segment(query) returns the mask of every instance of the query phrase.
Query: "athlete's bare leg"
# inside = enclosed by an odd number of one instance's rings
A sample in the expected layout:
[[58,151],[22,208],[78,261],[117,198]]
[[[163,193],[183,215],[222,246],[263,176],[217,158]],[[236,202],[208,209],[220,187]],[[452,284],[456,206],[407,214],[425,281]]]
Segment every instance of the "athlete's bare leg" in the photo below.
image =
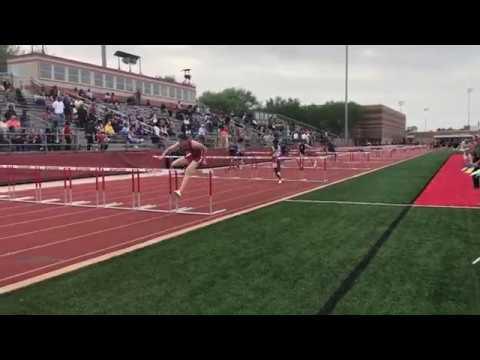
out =
[[181,196],[183,192],[189,181],[190,176],[194,175],[196,171],[197,168],[199,167],[200,163],[196,161],[192,161],[186,168],[184,177],[179,189],[174,193],[178,196]]

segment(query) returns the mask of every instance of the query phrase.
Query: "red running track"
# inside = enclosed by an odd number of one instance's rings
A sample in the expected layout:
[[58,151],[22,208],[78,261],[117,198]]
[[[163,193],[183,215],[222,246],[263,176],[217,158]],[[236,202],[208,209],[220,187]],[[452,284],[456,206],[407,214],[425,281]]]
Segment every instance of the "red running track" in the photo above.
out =
[[457,206],[480,207],[480,190],[474,190],[472,181],[472,177],[460,171],[465,166],[462,154],[456,154],[451,156],[425,189],[416,200],[415,204],[421,205],[444,206]]
[[[222,213],[210,216],[163,213],[103,208],[89,208],[47,204],[0,201],[0,292],[13,289],[9,285],[21,287],[37,281],[34,277],[45,275],[88,260],[96,261],[99,257],[162,237],[167,238],[177,231],[183,230],[188,231],[199,225],[233,215],[322,186],[327,183],[310,181],[287,181],[281,185],[269,180],[259,181],[246,177],[242,179],[218,178],[214,179],[214,210],[227,209]],[[337,169],[332,165],[326,173],[328,184],[406,159],[415,157],[424,153],[411,151],[383,159],[372,159],[367,165],[351,164],[350,168]],[[167,209],[169,201],[167,176],[154,176],[141,179],[142,205],[150,204],[159,209]],[[179,207],[192,207],[196,211],[208,211],[208,178],[193,178],[180,202]],[[120,202],[132,206],[131,179],[108,181],[106,189],[107,202]],[[95,180],[87,184],[74,183],[72,200],[96,202]],[[42,199],[57,198],[63,200],[63,186],[42,189]],[[16,191],[16,197],[34,196],[33,183],[30,190]],[[320,170],[307,170],[303,173],[310,173],[313,178],[324,178]],[[271,170],[267,166],[256,170],[271,175]],[[300,174],[298,170],[285,171],[286,175]],[[215,169],[213,174],[222,175],[223,169]],[[248,170],[237,172],[239,177]]]

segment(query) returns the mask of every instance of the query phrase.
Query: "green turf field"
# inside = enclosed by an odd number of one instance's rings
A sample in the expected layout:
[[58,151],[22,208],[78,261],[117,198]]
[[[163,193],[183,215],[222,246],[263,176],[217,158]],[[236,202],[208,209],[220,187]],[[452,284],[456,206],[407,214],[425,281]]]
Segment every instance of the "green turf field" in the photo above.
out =
[[[325,314],[451,314],[480,313],[480,264],[474,266],[470,263],[480,255],[480,243],[471,230],[480,226],[480,210],[437,209],[356,205],[283,202],[158,244],[0,297],[0,314]],[[412,202],[449,154],[444,150],[301,197],[305,199],[405,203]]]

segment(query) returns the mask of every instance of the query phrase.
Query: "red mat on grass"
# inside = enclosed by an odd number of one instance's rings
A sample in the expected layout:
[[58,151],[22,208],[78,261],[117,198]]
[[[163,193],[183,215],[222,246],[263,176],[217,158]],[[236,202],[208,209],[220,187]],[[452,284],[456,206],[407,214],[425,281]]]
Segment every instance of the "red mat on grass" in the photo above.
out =
[[450,206],[480,206],[480,190],[474,190],[471,176],[464,173],[460,170],[464,167],[464,161],[461,154],[451,156],[425,189],[416,200],[414,204],[425,205]]

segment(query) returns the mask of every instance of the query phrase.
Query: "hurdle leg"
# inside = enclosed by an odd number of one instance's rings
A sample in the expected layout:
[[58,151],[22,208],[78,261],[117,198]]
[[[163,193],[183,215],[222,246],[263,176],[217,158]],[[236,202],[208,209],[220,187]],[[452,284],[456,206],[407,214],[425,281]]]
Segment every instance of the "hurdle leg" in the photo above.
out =
[[15,193],[15,185],[16,187],[15,173],[13,170],[11,175],[12,187],[12,195],[14,200],[16,196]]
[[213,193],[213,185],[212,180],[213,182],[212,175],[212,171],[210,171],[209,174],[209,213],[212,214],[213,212],[213,201],[212,197]]
[[96,169],[95,174],[96,193],[96,207],[100,206],[99,205],[99,173],[98,169]]
[[69,195],[70,199],[69,200],[71,205],[73,201],[72,186],[73,188],[72,183],[72,173],[70,168],[69,171]]
[[[176,169],[175,172],[175,190],[178,190],[178,175]],[[174,198],[175,206],[175,211],[178,212],[178,198],[175,194]]]
[[132,208],[135,208],[135,178],[134,171],[133,168],[131,173],[132,187]]
[[140,173],[138,169],[137,171],[137,206],[140,207],[141,207],[141,202],[140,185]]
[[103,205],[106,206],[106,189],[105,174],[103,168],[102,171],[102,197]]

